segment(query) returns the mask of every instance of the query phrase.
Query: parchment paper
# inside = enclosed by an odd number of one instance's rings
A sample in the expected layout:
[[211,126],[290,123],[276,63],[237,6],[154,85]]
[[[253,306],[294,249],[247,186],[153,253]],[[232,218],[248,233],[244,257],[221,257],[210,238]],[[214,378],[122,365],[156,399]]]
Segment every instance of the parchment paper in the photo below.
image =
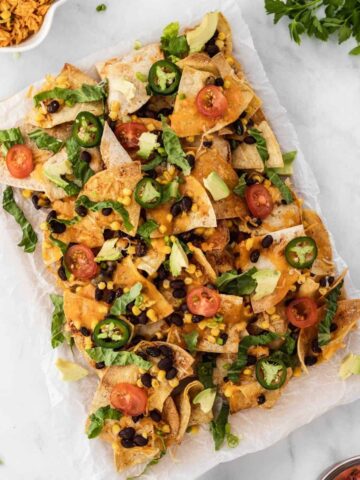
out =
[[[214,451],[212,439],[207,426],[203,427],[197,435],[186,435],[182,445],[171,451],[157,465],[150,468],[142,478],[163,480],[193,479],[218,464],[267,447],[334,407],[360,398],[360,378],[353,377],[344,382],[337,378],[339,363],[348,350],[360,352],[360,332],[356,331],[351,334],[346,350],[339,352],[329,363],[313,367],[309,376],[292,379],[278,404],[271,410],[253,409],[231,416],[232,430],[244,439],[236,449],[223,448],[219,453]],[[55,351],[51,350],[49,336],[51,313],[49,294],[54,291],[53,280],[43,266],[39,247],[34,255],[24,254],[18,249],[19,263],[7,263],[4,251],[1,258],[5,276],[7,268],[18,269],[19,279],[24,279],[33,285],[32,295],[21,299],[28,313],[22,323],[16,345],[29,341],[32,335],[42,336],[43,363],[33,368],[42,368],[47,380],[50,399],[53,407],[52,418],[45,419],[49,425],[49,435],[55,435],[61,445],[60,455],[72,460],[74,480],[107,480],[124,479],[141,471],[137,468],[125,474],[117,474],[114,470],[110,445],[98,440],[88,440],[84,432],[87,411],[98,381],[95,373],[77,383],[66,384],[59,379],[59,374],[54,365],[57,356],[74,360],[73,355],[66,346]],[[247,26],[242,18],[238,3],[234,0],[184,0],[180,2],[175,0],[137,0],[124,3],[124,21],[119,23],[124,41],[106,51],[96,53],[76,64],[94,74],[93,63],[131,50],[136,39],[143,42],[158,41],[163,27],[171,21],[178,20],[184,26],[197,23],[205,12],[212,10],[222,10],[229,20],[233,30],[235,56],[240,60],[252,85],[263,101],[265,111],[277,135],[283,151],[298,150],[298,156],[295,163],[295,184],[306,205],[320,212],[317,198],[319,187],[301,152],[295,131],[267,78],[255,49]],[[29,105],[25,90],[0,104],[0,128],[9,128],[22,119]],[[0,230],[10,236],[14,245],[19,241],[19,231],[12,218],[0,211]],[[23,207],[29,219],[37,218],[37,226],[44,220],[45,213],[35,212],[29,202],[22,202],[21,197],[17,192],[17,198]],[[350,297],[359,296],[348,275],[346,281],[347,292]],[[335,250],[337,270],[342,271],[346,266]],[[9,290],[1,293],[11,296],[12,290],[9,285]],[[83,362],[75,353],[75,361]]]

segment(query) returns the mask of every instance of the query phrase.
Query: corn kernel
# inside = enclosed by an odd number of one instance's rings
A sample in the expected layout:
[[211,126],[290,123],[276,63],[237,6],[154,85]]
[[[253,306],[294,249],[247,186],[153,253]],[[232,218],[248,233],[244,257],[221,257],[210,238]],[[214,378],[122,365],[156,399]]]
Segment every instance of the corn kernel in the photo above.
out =
[[302,372],[301,367],[297,367],[295,368],[293,373],[294,377],[298,377],[302,375]]
[[89,349],[92,348],[92,341],[90,337],[85,337],[85,345],[84,343],[85,349]]
[[319,292],[321,295],[325,295],[327,292],[328,291],[327,288],[321,287],[320,289],[319,287]]
[[22,196],[27,199],[31,197],[32,193],[32,191],[27,189],[23,190],[22,191]]
[[128,188],[124,188],[122,192],[124,196],[128,196],[132,195],[132,190]]
[[82,288],[83,287],[80,286],[76,287],[76,292],[77,294],[81,293],[82,289]]
[[191,426],[190,429],[190,433],[194,435],[198,433],[199,431],[199,426],[197,425],[193,425],[195,426]]
[[155,365],[153,365],[150,370],[151,373],[155,375],[157,375],[158,371],[159,373],[159,368]]
[[173,388],[176,388],[179,384],[179,380],[176,378],[174,378],[169,381],[169,385]]
[[271,183],[270,180],[266,179],[263,183],[266,188],[270,188],[271,187]]
[[187,312],[184,316],[184,323],[185,323],[189,324],[192,323],[192,314],[188,313]]
[[170,223],[173,219],[173,215],[170,213],[166,215],[166,219],[168,223],[169,222]]
[[172,175],[174,175],[176,171],[175,166],[173,165],[169,165],[168,168],[168,172]]
[[121,226],[119,222],[117,221],[115,221],[110,224],[110,228],[115,231],[117,231],[121,229]]
[[73,282],[75,280],[75,276],[72,274],[71,273],[68,280],[71,282]]
[[137,115],[133,114],[132,116],[131,114],[131,119],[132,121],[136,121],[138,119]]
[[166,372],[164,370],[160,370],[157,375],[157,379],[161,382],[165,380]]
[[246,368],[245,370],[244,368],[243,374],[246,375],[252,375],[252,370],[248,368]]
[[209,342],[214,344],[215,342],[216,344],[216,340],[214,336],[210,335],[209,334],[206,338]]
[[217,337],[220,333],[220,329],[218,328],[212,328],[211,331],[211,335],[215,337]]
[[222,324],[219,324],[218,328],[222,331],[226,329],[226,325],[224,323],[220,323]]
[[132,313],[136,316],[140,315],[141,313],[141,311],[139,307],[135,305],[132,308]]
[[188,267],[186,269],[187,273],[192,274],[194,274],[196,270],[196,266],[194,264],[190,263]]
[[271,319],[272,321],[276,321],[280,320],[281,316],[280,318],[280,315],[276,314],[272,315],[271,314]]
[[138,387],[142,388],[144,386],[141,380],[142,379],[138,379],[137,382],[136,381]]
[[112,101],[110,106],[110,110],[117,112],[120,110],[120,103],[117,101]]
[[199,227],[195,229],[194,232],[197,235],[203,235],[205,231],[205,228],[201,227]]
[[109,117],[112,121],[116,121],[118,118],[118,112],[116,112],[112,110],[109,113]]
[[148,131],[152,131],[155,130],[155,126],[151,123],[150,122],[147,126]]
[[104,282],[98,282],[100,283],[96,286],[101,290],[104,290],[106,287],[106,283]]
[[107,289],[112,290],[114,287],[114,283],[112,281],[108,281],[107,284]]
[[152,380],[151,384],[153,388],[158,388],[159,386],[159,381],[156,379],[152,379]]
[[139,373],[142,374],[146,373],[146,370],[142,368],[139,368]]
[[99,313],[107,313],[108,310],[106,306],[104,305],[100,305],[98,309]]
[[171,252],[171,247],[166,245],[164,246],[160,248],[159,247],[160,252],[166,254],[170,254]]
[[121,202],[123,205],[128,206],[132,203],[132,198],[129,196],[124,196],[126,197],[122,197]]
[[247,251],[250,251],[253,246],[254,242],[254,239],[252,238],[248,238],[245,242],[245,247]]
[[159,228],[159,232],[163,234],[167,231],[167,227],[164,225],[160,225]]
[[165,424],[162,428],[162,432],[166,433],[170,433],[171,430],[169,425],[167,424]]
[[290,289],[290,291],[295,292],[297,288],[296,289],[296,285],[292,285]]
[[224,88],[227,89],[229,89],[231,86],[231,82],[229,80],[225,80],[224,84]]
[[119,425],[118,424],[114,424],[112,427],[112,433],[115,435],[117,435],[120,431],[121,430]]
[[198,325],[198,327],[200,330],[204,330],[207,326],[207,321],[203,320],[205,321],[201,321]]
[[276,312],[276,308],[273,306],[269,308],[267,310],[266,308],[266,313],[270,314],[268,315],[272,315]]
[[197,269],[195,272],[195,277],[199,278],[203,275],[201,270]]
[[158,319],[156,312],[152,309],[151,308],[147,310],[146,315],[152,322],[156,322]]
[[223,32],[220,32],[218,35],[218,39],[221,40],[225,40],[226,36],[227,35]]
[[163,336],[162,332],[159,331],[155,333],[155,337],[160,340],[161,338],[162,340]]
[[130,291],[129,287],[126,287],[123,289],[124,293],[128,293]]
[[228,388],[225,389],[224,393],[225,397],[230,398],[232,394],[232,389],[228,387]]
[[194,136],[189,136],[186,138],[187,142],[192,143],[195,141],[195,140]]
[[193,279],[189,277],[186,277],[184,280],[185,285],[191,285],[193,283]]
[[224,48],[224,41],[222,40],[217,40],[216,39],[215,44],[220,50]]
[[48,228],[48,226],[46,222],[42,222],[40,225],[40,229],[43,231],[46,231]]
[[165,289],[169,289],[170,288],[170,284],[169,280],[164,280],[162,286],[163,284],[163,288]]
[[73,323],[76,329],[79,330],[80,330],[81,326],[81,325],[80,321],[74,321]]
[[227,57],[226,60],[230,65],[233,65],[235,62],[233,58],[231,57]]
[[269,321],[265,320],[266,321],[261,322],[260,327],[263,329],[268,329],[270,326]]

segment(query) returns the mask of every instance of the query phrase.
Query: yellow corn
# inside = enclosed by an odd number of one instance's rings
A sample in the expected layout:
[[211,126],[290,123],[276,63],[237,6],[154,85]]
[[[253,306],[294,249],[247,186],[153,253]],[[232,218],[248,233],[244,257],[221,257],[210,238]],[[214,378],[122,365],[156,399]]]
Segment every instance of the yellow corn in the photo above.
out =
[[190,143],[193,143],[195,140],[194,136],[190,136],[185,139]]
[[165,433],[170,433],[171,430],[169,425],[167,424],[166,424],[162,427],[162,431]]
[[227,89],[229,89],[231,86],[231,82],[229,80],[225,80],[224,84],[224,88]]
[[168,172],[172,175],[174,175],[176,171],[175,166],[173,165],[169,165],[168,168]]
[[176,388],[179,384],[179,380],[176,378],[174,378],[169,381],[169,385],[173,388]]
[[271,316],[271,320],[276,321],[280,320],[281,316],[280,318],[280,315],[276,314],[272,315]]
[[117,221],[115,221],[110,224],[110,228],[115,231],[117,231],[121,229],[121,226],[119,222]]
[[124,188],[122,192],[124,196],[128,196],[132,195],[132,190],[128,188]]
[[85,337],[85,349],[89,349],[92,348],[92,341],[90,337]]
[[207,326],[207,321],[203,320],[205,321],[201,321],[198,325],[198,327],[200,330],[204,330]]
[[269,308],[267,310],[266,308],[266,313],[270,314],[268,315],[272,315],[276,312],[276,308],[273,306]]
[[301,367],[297,367],[295,368],[293,373],[294,377],[298,377],[302,375],[302,372]]
[[160,249],[159,247],[160,252],[166,254],[170,254],[171,252],[171,247],[166,245],[164,247],[163,245]]
[[163,288],[165,289],[169,289],[170,288],[170,284],[169,280],[164,280],[162,286],[163,284]]
[[147,126],[147,128],[150,132],[151,131],[155,130],[155,126],[151,123],[150,122]]
[[230,398],[232,394],[232,390],[231,387],[229,387],[225,389],[224,393],[225,397]]
[[245,246],[246,250],[250,251],[253,246],[254,242],[254,239],[252,238],[248,238],[245,242]]
[[43,231],[46,231],[48,228],[48,226],[46,222],[42,222],[40,225],[40,229]]
[[271,187],[271,183],[270,180],[266,179],[263,183],[266,188],[270,188]]
[[220,329],[218,328],[212,328],[211,331],[211,335],[215,337],[217,337],[220,333]]
[[199,426],[197,425],[193,425],[195,426],[191,426],[190,429],[190,433],[194,435],[198,433],[199,431]]
[[192,274],[194,274],[196,270],[196,266],[195,265],[190,263],[188,267],[186,269],[187,273]]
[[227,57],[226,59],[229,64],[232,65],[235,63],[234,59],[231,57]]
[[248,368],[247,368],[245,369],[244,369],[243,373],[246,375],[252,375],[252,370]]
[[163,370],[160,370],[158,374],[157,373],[157,378],[160,382],[164,381],[166,374],[167,373]]
[[136,382],[138,387],[142,388],[144,386],[141,380],[139,379],[138,378],[137,382]]
[[170,223],[173,219],[173,215],[170,213],[166,215],[166,220]]
[[100,283],[96,286],[101,290],[104,290],[106,287],[106,283],[104,282],[98,282]]
[[118,424],[114,424],[112,427],[112,432],[115,436],[116,435],[120,432],[120,426]]
[[132,198],[129,196],[125,196],[121,198],[121,203],[126,206],[129,206],[132,202]]
[[155,337],[160,340],[161,338],[162,340],[163,336],[162,332],[159,331],[155,333]]
[[327,288],[321,287],[320,289],[319,287],[319,292],[321,295],[325,295],[327,292],[328,291]]
[[146,370],[142,368],[139,368],[139,373],[142,374],[146,373]]
[[120,103],[117,101],[112,101],[110,106],[110,110],[112,110],[116,112],[118,112],[120,109]]
[[224,48],[224,41],[222,40],[216,40],[215,45],[216,43],[216,45],[220,50]]
[[163,234],[167,231],[167,227],[164,225],[160,225],[159,228],[159,232]]
[[187,312],[184,316],[184,323],[185,323],[189,324],[192,323],[192,314],[188,313]]
[[131,114],[131,119],[132,121],[136,121],[138,119],[137,115],[133,114],[132,116]]
[[158,319],[156,312],[152,309],[148,309],[146,313],[146,315],[152,322],[156,322]]
[[262,323],[261,321],[260,327],[263,329],[268,329],[270,326],[269,321],[265,320]]
[[107,287],[110,291],[111,290],[114,288],[114,283],[112,281],[108,281],[107,283]]
[[221,32],[219,33],[217,38],[220,40],[225,40],[226,36],[227,35],[223,32]]
[[159,386],[159,381],[156,379],[152,379],[152,382],[151,383],[153,388],[158,388]]
[[81,326],[81,325],[80,321],[74,321],[73,323],[76,329],[79,330],[80,330]]
[[185,285],[191,285],[193,282],[192,278],[188,277],[187,276],[184,280]]
[[22,196],[27,199],[31,197],[32,193],[32,191],[27,189],[23,190],[22,191]]
[[226,329],[226,325],[224,323],[220,323],[218,328],[222,331]]
[[94,330],[97,325],[98,321],[97,323],[97,320],[93,320],[91,323],[91,329]]
[[295,292],[297,288],[296,289],[296,285],[292,285],[290,289],[290,291]]
[[106,313],[107,311],[107,307],[104,305],[100,305],[98,309],[99,311],[99,313]]
[[109,117],[112,121],[116,121],[118,118],[118,112],[111,110],[109,113]]
[[132,308],[132,313],[136,316],[140,315],[141,311],[139,307],[135,305]]
[[197,235],[203,235],[205,231],[205,228],[201,227],[199,227],[195,229],[194,232]]
[[202,271],[198,269],[195,271],[195,277],[200,278],[202,275]]
[[123,289],[124,293],[128,293],[130,291],[129,287],[126,287]]
[[216,343],[216,340],[214,336],[210,335],[209,335],[205,338],[211,343]]

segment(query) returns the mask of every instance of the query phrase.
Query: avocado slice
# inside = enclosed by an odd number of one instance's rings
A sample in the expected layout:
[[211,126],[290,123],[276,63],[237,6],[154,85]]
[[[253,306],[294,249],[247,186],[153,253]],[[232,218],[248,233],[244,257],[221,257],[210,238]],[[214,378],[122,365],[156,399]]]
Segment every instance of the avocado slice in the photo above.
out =
[[157,141],[157,137],[158,136],[153,133],[149,132],[144,132],[140,135],[139,140],[139,150],[137,153],[140,157],[144,159],[148,159],[148,158],[153,151],[154,150],[160,146],[160,145]]
[[190,53],[200,52],[208,41],[212,38],[216,31],[218,23],[219,12],[208,12],[204,17],[200,25],[193,30],[189,31],[186,35],[187,42],[190,48]]
[[118,240],[118,238],[114,238],[105,241],[101,249],[95,258],[96,263],[97,262],[108,261],[115,261],[122,257],[122,253],[121,252],[116,246],[116,244]]
[[211,172],[203,181],[205,187],[211,194],[215,202],[216,201],[221,200],[228,197],[231,193],[230,190],[222,178],[215,172]]
[[252,275],[252,278],[256,280],[257,284],[253,298],[255,301],[260,300],[265,297],[273,293],[276,287],[278,282],[281,275],[280,271],[269,269],[263,269],[259,270]]
[[43,171],[45,176],[52,182],[56,185],[62,188],[67,188],[68,182],[61,177],[65,175],[70,175],[72,172],[72,168],[67,156],[65,149],[64,149],[52,157],[44,164]]
[[189,267],[189,262],[186,254],[178,239],[175,239],[172,245],[172,247],[169,260],[169,264],[170,270],[173,276],[177,276],[181,273],[181,269]]
[[198,394],[197,394],[193,400],[193,404],[199,404],[201,409],[205,414],[209,413],[212,409],[216,396],[216,388],[209,388],[202,391]]

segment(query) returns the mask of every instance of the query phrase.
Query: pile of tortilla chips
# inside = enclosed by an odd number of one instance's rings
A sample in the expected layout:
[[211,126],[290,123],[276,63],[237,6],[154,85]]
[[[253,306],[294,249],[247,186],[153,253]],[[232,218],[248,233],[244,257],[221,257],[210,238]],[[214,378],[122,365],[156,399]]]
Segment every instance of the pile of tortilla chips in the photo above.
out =
[[28,252],[34,251],[38,237],[17,205],[11,187],[18,187],[35,208],[34,216],[45,210],[47,219],[41,224],[43,261],[54,276],[58,293],[52,295],[54,310],[51,328],[53,348],[65,342],[74,344],[100,379],[86,424],[88,438],[100,437],[111,445],[117,470],[153,464],[197,426],[208,424],[217,450],[226,442],[233,448],[238,442],[230,432],[228,414],[251,408],[271,408],[279,399],[288,382],[330,358],[339,350],[360,316],[360,300],[347,300],[343,287],[344,272],[335,272],[329,235],[318,214],[305,208],[292,187],[291,176],[296,152],[283,152],[263,111],[261,99],[256,95],[232,53],[231,29],[221,13],[212,11],[194,28],[181,33],[176,22],[165,27],[160,43],[141,47],[120,58],[112,58],[96,65],[99,77],[95,79],[67,63],[57,77],[48,76],[40,91],[32,92],[34,105],[22,123],[0,133],[0,181],[6,185],[3,208],[17,220],[24,234],[20,245]]

